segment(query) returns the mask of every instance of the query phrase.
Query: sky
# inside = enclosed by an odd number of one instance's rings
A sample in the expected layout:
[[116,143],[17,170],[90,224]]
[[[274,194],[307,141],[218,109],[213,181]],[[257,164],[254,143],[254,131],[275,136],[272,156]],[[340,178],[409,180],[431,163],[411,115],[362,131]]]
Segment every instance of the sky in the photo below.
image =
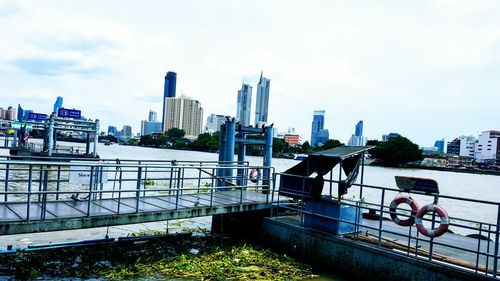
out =
[[269,108],[269,121],[281,132],[293,126],[304,140],[309,140],[313,110],[325,110],[325,128],[330,130],[330,137],[346,143],[359,120],[364,120],[364,135],[369,139],[380,139],[383,133],[397,132],[424,147],[433,146],[436,139],[449,141],[461,135],[477,135],[483,131],[500,128],[500,1],[457,1],[449,0],[419,1],[260,1],[221,0],[207,1],[123,1],[75,1],[18,1],[0,0],[0,107],[20,105],[40,113],[50,113],[57,96],[64,97],[64,107],[80,109],[85,117],[100,120],[102,132],[110,125],[120,128],[124,125],[132,125],[134,134],[140,131],[140,121],[146,119],[151,108],[161,116],[164,78],[166,71],[175,71],[177,75],[177,96],[182,94],[200,101],[204,110],[204,123],[209,114],[236,115],[237,92],[243,81],[253,86],[252,121],[255,113],[256,87],[261,70],[271,81]]

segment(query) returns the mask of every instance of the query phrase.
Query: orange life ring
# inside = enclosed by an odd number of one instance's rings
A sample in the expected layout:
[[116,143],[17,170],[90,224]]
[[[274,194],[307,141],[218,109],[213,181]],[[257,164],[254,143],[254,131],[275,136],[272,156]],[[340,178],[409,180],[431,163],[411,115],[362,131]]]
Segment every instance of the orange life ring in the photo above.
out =
[[260,170],[258,169],[251,169],[249,175],[250,181],[254,183],[257,183],[259,178],[260,178]]
[[[390,215],[393,222],[399,225],[404,226],[410,226],[414,224],[415,220],[415,214],[416,216],[418,209],[419,211],[419,207],[415,200],[414,200],[409,196],[405,195],[401,195],[394,198],[392,202],[390,204]],[[403,220],[398,217],[397,212],[397,206],[403,203],[404,203],[408,204],[411,208],[412,212],[411,211],[411,216],[407,219]]]
[[[416,215],[415,224],[419,232],[424,235],[431,238],[440,236],[444,234],[447,230],[449,226],[449,217],[446,211],[442,208],[436,204],[428,204],[423,207],[418,211]],[[440,217],[440,224],[438,228],[431,229],[427,229],[423,224],[423,218],[425,214],[430,212],[435,213]]]

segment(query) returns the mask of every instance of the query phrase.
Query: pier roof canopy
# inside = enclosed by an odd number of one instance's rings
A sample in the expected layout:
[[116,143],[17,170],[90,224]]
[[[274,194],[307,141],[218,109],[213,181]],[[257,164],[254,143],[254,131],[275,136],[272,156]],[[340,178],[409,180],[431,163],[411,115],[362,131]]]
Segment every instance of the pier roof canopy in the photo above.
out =
[[[364,152],[374,147],[372,146],[341,146],[330,149],[313,153],[306,159],[284,172],[286,174],[281,176],[280,187],[281,194],[295,198],[301,198],[305,197],[314,198],[320,198],[324,183],[323,176],[332,170],[337,164],[341,163],[341,168],[347,177],[339,183],[339,195],[347,194],[347,189],[355,182],[359,172],[359,168],[363,158]],[[314,174],[316,177],[309,177]]]

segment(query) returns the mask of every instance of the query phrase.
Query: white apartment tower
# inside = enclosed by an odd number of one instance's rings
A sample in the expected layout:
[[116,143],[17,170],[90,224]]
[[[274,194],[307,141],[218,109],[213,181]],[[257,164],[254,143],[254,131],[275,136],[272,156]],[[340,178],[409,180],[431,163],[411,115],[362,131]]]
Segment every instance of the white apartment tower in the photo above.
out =
[[186,137],[190,139],[195,139],[202,132],[203,110],[200,103],[197,101],[185,96],[179,97],[166,97],[166,113],[164,122],[166,130],[173,128],[183,129],[186,133]]

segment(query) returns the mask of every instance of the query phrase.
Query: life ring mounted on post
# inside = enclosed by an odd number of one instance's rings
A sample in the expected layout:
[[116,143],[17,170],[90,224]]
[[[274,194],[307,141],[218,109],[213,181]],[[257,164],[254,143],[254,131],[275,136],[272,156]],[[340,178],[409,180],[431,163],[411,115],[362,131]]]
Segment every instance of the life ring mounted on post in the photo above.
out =
[[261,175],[260,169],[251,169],[249,173],[249,178],[251,182],[256,183],[257,183]]
[[[419,210],[416,215],[415,224],[419,232],[424,235],[431,238],[440,236],[444,234],[448,230],[449,224],[449,217],[446,211],[441,207],[435,203],[426,205]],[[423,217],[428,213],[436,213],[440,218],[440,224],[438,228],[428,229],[423,224]]]
[[[390,204],[390,215],[393,222],[399,225],[404,226],[409,226],[413,225],[415,221],[415,217],[419,208],[419,207],[415,200],[414,200],[409,196],[405,195],[402,195],[395,197],[391,203]],[[400,219],[397,214],[397,208],[401,203],[405,203],[408,204],[411,208],[411,214],[409,218],[404,220]]]

